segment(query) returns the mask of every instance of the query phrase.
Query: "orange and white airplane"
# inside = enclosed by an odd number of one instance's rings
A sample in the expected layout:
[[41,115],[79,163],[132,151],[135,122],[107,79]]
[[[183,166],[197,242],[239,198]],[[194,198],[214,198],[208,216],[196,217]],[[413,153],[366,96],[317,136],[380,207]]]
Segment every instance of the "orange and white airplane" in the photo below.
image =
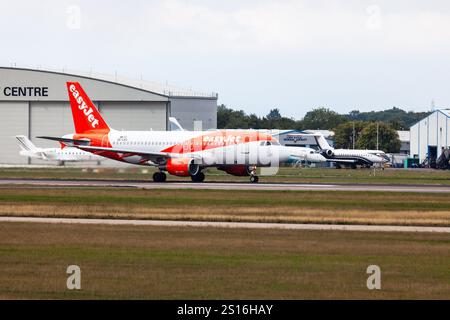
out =
[[205,178],[203,168],[214,167],[236,176],[250,176],[250,182],[259,182],[255,167],[278,167],[280,162],[288,162],[295,158],[312,162],[323,162],[327,160],[321,155],[301,148],[281,146],[277,140],[270,135],[253,130],[178,131],[118,131],[109,127],[78,82],[66,82],[69,96],[75,129],[75,133],[65,135],[61,137],[38,137],[58,141],[68,146],[75,147],[107,158],[138,165],[156,166],[159,170],[153,176],[154,182],[163,182],[167,179],[165,172],[176,176],[189,177],[195,182],[202,182]]

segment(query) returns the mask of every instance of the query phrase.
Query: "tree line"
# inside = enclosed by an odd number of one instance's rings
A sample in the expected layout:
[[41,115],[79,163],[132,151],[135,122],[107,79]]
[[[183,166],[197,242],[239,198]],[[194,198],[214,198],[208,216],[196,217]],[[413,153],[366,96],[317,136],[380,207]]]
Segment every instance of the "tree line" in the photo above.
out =
[[288,117],[282,116],[278,108],[271,109],[269,113],[265,116],[260,117],[255,114],[247,114],[242,110],[234,110],[224,105],[218,106],[217,121],[217,125],[219,129],[230,129],[234,128],[249,129],[276,129],[315,130],[331,130],[335,132],[334,140],[336,148],[344,148],[375,149],[377,145],[377,130],[378,132],[378,146],[381,150],[394,153],[399,151],[400,147],[400,142],[396,130],[409,130],[410,126],[427,116],[429,112],[408,112],[396,107],[382,111],[361,112],[357,110],[352,111],[347,114],[340,114],[327,108],[316,108],[306,113],[303,119],[298,120]]

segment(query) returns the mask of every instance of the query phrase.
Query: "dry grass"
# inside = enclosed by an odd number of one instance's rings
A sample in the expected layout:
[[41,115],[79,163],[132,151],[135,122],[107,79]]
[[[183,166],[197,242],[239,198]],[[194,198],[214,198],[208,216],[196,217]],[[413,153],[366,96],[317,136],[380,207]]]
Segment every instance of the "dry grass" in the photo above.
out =
[[311,223],[372,224],[419,225],[434,226],[450,226],[450,197],[445,194],[386,193],[380,192],[319,192],[252,191],[170,190],[90,189],[73,189],[0,189],[0,215],[9,216],[74,217],[152,219],[233,221]]
[[[108,299],[281,299],[389,299],[393,298],[410,299],[450,299],[449,274],[450,256],[450,238],[446,234],[334,232],[279,230],[240,230],[209,228],[185,228],[57,225],[9,223],[0,223],[0,298],[13,299],[17,298]],[[66,278],[66,267],[71,264],[80,265],[82,272],[82,291],[69,291],[65,288]],[[371,264],[380,265],[382,272],[382,291],[369,291],[366,287],[366,267]]]
[[50,205],[33,205],[9,204],[0,206],[0,216],[50,217],[95,218],[140,219],[163,220],[224,221],[268,222],[283,223],[309,223],[344,224],[410,225],[431,226],[449,226],[449,213],[432,211],[426,212],[410,211],[394,213],[390,211],[373,211],[367,212],[359,210],[346,211],[340,210],[321,210],[310,208],[293,209],[288,207],[276,207],[274,211],[268,210],[261,214],[262,208],[235,208],[231,213],[229,208],[224,207],[208,208],[199,207],[179,208],[147,208],[128,206],[114,206],[107,209],[103,206],[64,205],[60,206]]

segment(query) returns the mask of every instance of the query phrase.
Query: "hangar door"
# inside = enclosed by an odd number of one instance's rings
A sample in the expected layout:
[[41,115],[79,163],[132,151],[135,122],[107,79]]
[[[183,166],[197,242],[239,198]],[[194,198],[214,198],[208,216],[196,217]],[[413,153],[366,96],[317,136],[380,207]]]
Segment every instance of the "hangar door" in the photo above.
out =
[[0,103],[0,119],[1,123],[0,130],[0,163],[5,164],[28,164],[28,157],[24,157],[19,154],[20,149],[14,136],[17,135],[28,135],[28,114],[29,110],[27,102],[9,102],[5,101]]
[[[39,147],[58,147],[60,146],[58,142],[41,139],[37,139],[36,136],[61,136],[65,134],[73,133],[74,129],[71,110],[70,106],[68,102],[31,102],[30,123],[30,136],[33,143]],[[50,162],[33,159],[30,163],[37,164],[48,164]]]
[[166,130],[167,113],[166,111],[167,107],[165,102],[100,102],[95,104],[97,104],[103,117],[109,126],[117,130],[149,131],[150,130]]

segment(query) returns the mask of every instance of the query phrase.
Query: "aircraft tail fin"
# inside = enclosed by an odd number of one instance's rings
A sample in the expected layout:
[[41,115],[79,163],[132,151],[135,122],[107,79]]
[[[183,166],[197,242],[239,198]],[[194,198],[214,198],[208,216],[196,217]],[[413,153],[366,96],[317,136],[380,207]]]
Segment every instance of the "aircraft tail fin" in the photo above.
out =
[[324,136],[321,134],[314,134],[315,139],[317,144],[321,150],[326,150],[333,149],[326,140]]
[[67,86],[71,108],[73,117],[74,125],[76,133],[93,133],[101,131],[102,132],[109,132],[110,128],[100,114],[98,110],[78,82],[67,82]]
[[28,151],[37,151],[37,147],[25,136],[23,135],[19,135],[15,136],[19,143],[19,145],[23,150]]

